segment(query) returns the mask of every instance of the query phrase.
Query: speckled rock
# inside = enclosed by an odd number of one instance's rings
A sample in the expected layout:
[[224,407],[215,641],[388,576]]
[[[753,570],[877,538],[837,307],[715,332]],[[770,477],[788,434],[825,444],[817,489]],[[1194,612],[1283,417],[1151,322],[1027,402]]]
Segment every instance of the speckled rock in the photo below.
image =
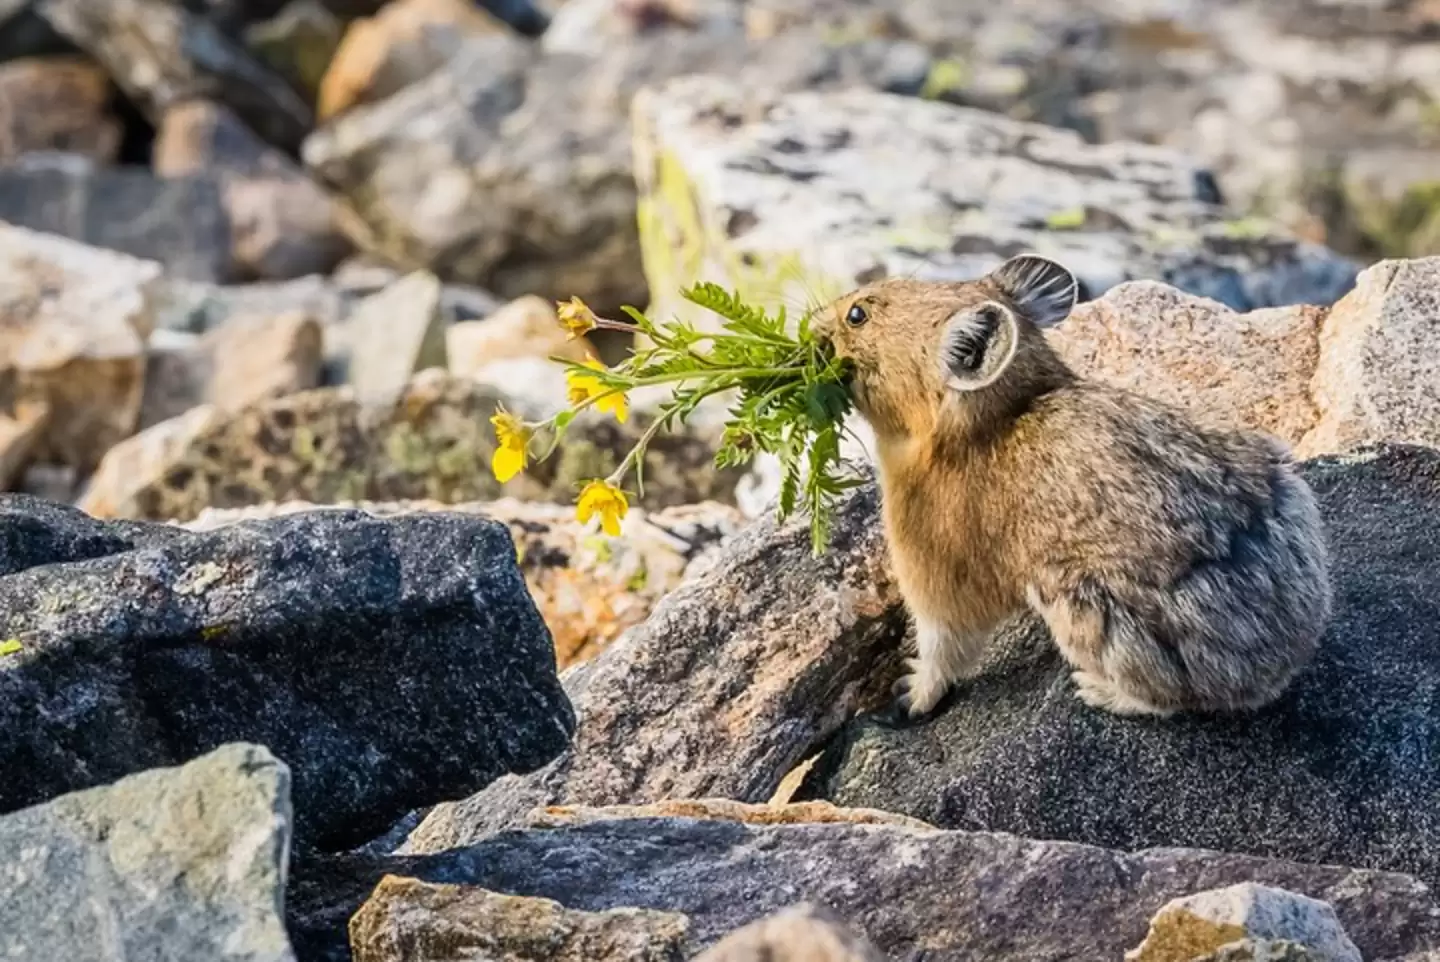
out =
[[179,767],[151,770],[108,785],[66,795],[0,819],[0,956],[17,960],[65,960],[69,962],[123,962],[141,958],[155,962],[191,962],[198,959],[224,959],[236,962],[294,962],[282,917],[291,825],[288,770],[259,745],[228,744]]
[[1440,791],[1440,758],[1426,748],[1440,741],[1440,716],[1430,709],[1431,693],[1440,681],[1440,648],[1434,643],[1440,608],[1440,452],[1422,447],[1388,446],[1304,463],[1302,471],[1320,499],[1334,571],[1335,612],[1316,659],[1277,703],[1251,717],[1180,716],[1167,721],[1124,720],[1083,706],[1043,626],[1025,615],[998,631],[983,675],[955,691],[948,706],[931,722],[899,731],[861,717],[835,743],[799,796],[901,812],[947,828],[981,829],[1131,849],[1176,845],[1408,872],[1433,885],[1440,880],[1440,812],[1427,801]]
[[24,154],[37,151],[57,151],[82,155],[102,164],[112,162],[118,154],[122,133],[120,123],[111,112],[108,79],[103,70],[80,56],[22,59],[0,65],[0,161],[11,163]]
[[1319,335],[1319,360],[1313,388],[1320,414],[1317,424],[1300,446],[1301,454],[1341,450],[1382,438],[1440,447],[1440,312],[1440,256],[1420,260],[1382,262],[1362,272],[1356,290],[1332,308]]
[[437,806],[408,838],[404,851],[431,852],[467,843],[520,822],[535,806],[634,804],[677,798],[720,796],[751,802],[767,801],[785,775],[884,683],[882,668],[892,656],[899,602],[889,578],[875,506],[877,491],[869,486],[848,499],[837,512],[834,545],[820,559],[811,556],[808,525],[801,520],[778,529],[770,520],[752,525],[735,538],[703,576],[687,582],[663,599],[647,621],[592,660],[566,672],[565,683],[581,719],[571,749],[544,771],[500,783],[461,802]]
[[695,962],[886,962],[883,956],[866,940],[856,935],[836,914],[818,906],[802,904],[741,928],[696,957]]
[[285,148],[295,148],[314,122],[311,110],[283,79],[254,59],[246,49],[214,22],[179,5],[157,0],[39,0],[35,9],[54,28],[104,66],[114,81],[147,113],[152,124],[158,124],[165,108],[185,99],[214,99],[226,104],[267,140]]
[[140,411],[145,371],[144,344],[154,324],[153,295],[160,265],[17,227],[0,224],[0,379],[12,382],[6,404],[18,403],[48,408],[48,424],[33,454],[38,459],[90,469],[108,448],[134,431]]
[[549,806],[533,810],[524,821],[527,828],[555,828],[609,821],[649,818],[682,818],[737,822],[752,825],[817,824],[841,823],[898,825],[919,831],[937,831],[933,827],[916,819],[877,810],[838,807],[828,802],[776,803],[747,803],[721,798],[672,799],[641,805],[575,806],[571,805]]
[[148,357],[140,425],[144,429],[208,403],[222,412],[236,412],[252,404],[314,388],[319,382],[324,340],[319,322],[304,313],[291,312],[270,316],[238,316],[191,343],[168,349],[152,344]]
[[1068,319],[1046,333],[1063,358],[1079,373],[1179,406],[1192,415],[1220,424],[1246,425],[1274,434],[1294,446],[1314,428],[1319,413],[1310,390],[1319,356],[1318,339],[1328,308],[1300,305],[1239,313],[1213,300],[1192,295],[1160,282],[1136,281],[1118,285],[1096,300],[1077,306]]
[[682,78],[635,98],[635,173],[641,188],[640,220],[646,272],[659,314],[684,310],[669,293],[700,278],[720,281],[759,301],[804,308],[878,277],[900,275],[961,280],[979,276],[1013,253],[1029,249],[1058,258],[1078,273],[1085,296],[1096,297],[1123,280],[1152,277],[1242,310],[1298,302],[1330,303],[1352,286],[1356,267],[1324,248],[1298,241],[1274,229],[1228,221],[1208,171],[1172,151],[1133,143],[1087,144],[1073,132],[1013,121],[987,112],[860,90],[785,93],[712,76]]
[[[330,507],[356,508],[381,517],[417,511],[442,511],[480,515],[505,524],[510,529],[521,571],[554,641],[558,666],[561,670],[600,653],[628,629],[643,622],[659,600],[714,559],[721,543],[737,533],[743,521],[736,509],[712,502],[667,508],[653,513],[635,507],[625,518],[623,538],[605,539],[576,521],[573,506],[504,499],[447,505],[436,502],[350,502]],[[304,501],[228,510],[206,509],[185,526],[192,530],[208,530],[237,521],[278,516],[321,508]]]
[[[1287,943],[1304,952],[1294,957],[1315,962],[1363,962],[1329,904],[1294,893],[1252,883],[1243,883],[1224,889],[1200,893],[1171,901],[1155,915],[1144,943],[1125,955],[1126,962],[1187,962],[1210,953],[1218,953],[1237,942],[1268,943]],[[1243,958],[1235,949],[1234,958]]]
[[470,846],[423,857],[329,858],[298,867],[288,897],[292,938],[313,958],[331,958],[326,947],[343,945],[345,921],[385,874],[554,900],[571,910],[593,912],[626,907],[685,914],[690,921],[687,955],[692,958],[735,930],[803,901],[826,906],[891,959],[913,959],[922,951],[926,962],[1049,962],[1064,958],[1117,959],[1144,938],[1151,915],[1173,898],[1246,881],[1281,888],[1328,902],[1366,959],[1385,962],[1440,946],[1440,915],[1432,892],[1411,877],[1181,849],[1150,850],[1126,854],[1082,845],[1028,840],[1005,834],[923,831],[882,824],[811,824],[760,826],[685,818],[640,818],[494,835]]
[[4,637],[20,640],[23,650],[0,661],[0,724],[8,734],[0,748],[0,812],[159,765],[174,764],[236,739],[264,744],[289,767],[294,779],[296,836],[308,846],[346,846],[371,838],[409,810],[476,790],[504,773],[529,771],[554,757],[568,742],[575,716],[556,678],[551,639],[523,583],[506,528],[483,518],[438,514],[379,519],[356,512],[314,512],[194,534],[168,525],[104,524],[71,509],[12,495],[0,500],[0,527],[7,530],[0,590]]
[[[188,521],[205,507],[232,508],[275,501],[432,500],[451,503],[507,496],[571,503],[581,480],[609,475],[651,422],[648,414],[638,411],[622,426],[610,416],[588,411],[572,424],[560,450],[502,486],[492,476],[490,462],[496,440],[488,419],[505,398],[470,380],[432,369],[414,378],[397,397],[362,403],[349,387],[317,389],[254,405],[229,416],[206,406],[157,425],[113,448],[101,463],[80,505],[96,516]],[[730,501],[740,472],[713,469],[714,439],[697,433],[661,432],[647,450],[645,507],[657,508],[709,500]]]
[[574,911],[553,900],[495,893],[479,888],[432,884],[394,876],[383,879],[370,899],[350,923],[353,962],[460,962],[493,958],[513,962],[682,962],[687,920],[680,914],[621,908],[600,912]]

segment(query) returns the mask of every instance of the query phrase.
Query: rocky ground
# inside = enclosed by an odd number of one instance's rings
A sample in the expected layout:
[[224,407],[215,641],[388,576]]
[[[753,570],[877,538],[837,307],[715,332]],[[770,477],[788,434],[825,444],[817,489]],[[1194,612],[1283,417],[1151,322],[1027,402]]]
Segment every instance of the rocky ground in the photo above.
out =
[[[0,957],[7,960],[353,962],[1089,962],[1438,962],[1440,936],[1440,80],[1440,6],[1431,0],[563,0],[0,0],[0,815]],[[998,631],[986,671],[925,725],[896,729],[883,712],[909,627],[884,551],[873,478],[842,503],[831,550],[813,558],[805,525],[773,522],[774,463],[717,472],[718,423],[706,415],[651,447],[643,498],[613,540],[574,520],[576,482],[608,473],[656,414],[642,396],[628,420],[582,415],[555,457],[502,485],[489,472],[497,407],[543,418],[567,402],[560,358],[620,357],[624,339],[565,340],[555,300],[684,314],[680,286],[715,279],[759,303],[804,308],[878,276],[972,278],[1021,250],[1041,250],[1075,269],[1084,301],[1050,336],[1078,371],[1173,402],[1201,419],[1259,427],[1291,443],[1321,503],[1333,557],[1336,609],[1319,658],[1279,703],[1246,720],[1127,721],[1083,708],[1039,622],[1022,617]],[[849,451],[868,473],[864,430]]]

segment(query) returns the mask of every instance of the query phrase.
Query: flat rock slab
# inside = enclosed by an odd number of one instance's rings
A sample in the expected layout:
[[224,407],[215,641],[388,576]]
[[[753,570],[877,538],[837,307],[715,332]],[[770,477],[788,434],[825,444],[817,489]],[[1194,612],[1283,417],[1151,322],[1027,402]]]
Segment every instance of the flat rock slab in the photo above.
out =
[[625,907],[684,914],[690,921],[686,955],[692,957],[738,928],[803,901],[824,905],[891,959],[933,962],[1053,962],[1058,959],[1117,959],[1145,938],[1151,916],[1173,898],[1250,881],[1328,901],[1366,960],[1384,962],[1440,946],[1440,911],[1429,888],[1406,876],[1178,849],[1120,853],[1082,845],[1026,840],[1002,834],[929,831],[877,824],[757,825],[679,818],[645,818],[603,822],[560,829],[502,833],[472,846],[419,858],[352,859],[300,868],[290,894],[291,934],[312,959],[343,958],[344,921],[385,874],[550,899],[574,911],[596,912]]
[[180,767],[147,771],[105,786],[63,796],[0,819],[0,958],[41,962],[196,962],[202,958],[235,962],[294,962],[282,917],[291,821],[288,771],[264,747],[232,743]]
[[859,718],[835,744],[798,797],[818,794],[839,804],[895,810],[947,828],[990,830],[1128,849],[1185,846],[1408,872],[1431,884],[1440,882],[1440,715],[1435,705],[1440,669],[1440,451],[1395,445],[1304,463],[1304,475],[1316,490],[1327,527],[1335,582],[1335,614],[1316,661],[1277,704],[1248,718],[1180,717],[1167,721],[1124,720],[1084,707],[1046,632],[1028,617],[1002,629],[985,675],[954,693],[950,706],[931,722],[899,731]]
[[532,771],[565,749],[574,725],[573,712],[557,679],[551,639],[522,580],[509,532],[499,523],[472,516],[434,514],[378,519],[355,511],[323,511],[192,534],[170,526],[98,523],[77,511],[19,496],[0,498],[0,613],[0,639],[19,641],[22,649],[0,661],[0,812],[159,765],[173,764],[233,740],[266,744],[294,773],[297,837],[309,846],[345,846],[377,835],[408,810],[476,791],[503,773]]
[[1127,279],[1158,279],[1240,310],[1293,303],[1331,303],[1353,285],[1357,266],[1324,248],[1227,214],[1208,171],[1171,150],[1134,143],[1087,144],[1075,132],[1015,121],[993,113],[869,91],[783,92],[712,76],[682,78],[637,96],[633,107],[642,250],[657,317],[682,309],[674,293],[701,278],[739,287],[749,298],[799,307],[830,299],[867,281],[897,275],[956,280],[977,278],[1014,253],[1031,250],[1057,258],[1075,271],[1090,298]]

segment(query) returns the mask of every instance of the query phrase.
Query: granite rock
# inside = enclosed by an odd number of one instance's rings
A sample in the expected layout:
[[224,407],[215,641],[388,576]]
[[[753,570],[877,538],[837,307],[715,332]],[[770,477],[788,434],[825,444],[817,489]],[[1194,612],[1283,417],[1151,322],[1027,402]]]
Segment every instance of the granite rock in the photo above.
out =
[[831,911],[813,905],[803,904],[742,927],[696,957],[696,962],[887,962],[867,940],[859,937]]
[[1440,736],[1440,718],[1428,708],[1440,665],[1433,627],[1440,619],[1434,572],[1440,571],[1440,452],[1423,447],[1385,446],[1306,462],[1301,466],[1321,505],[1334,572],[1335,612],[1315,660],[1278,702],[1254,715],[1178,717],[1164,722],[1125,720],[1084,707],[1045,629],[1027,614],[998,630],[982,676],[953,692],[947,706],[927,724],[894,730],[873,718],[857,718],[816,767],[797,798],[824,797],[836,803],[898,811],[946,828],[980,829],[1124,848],[1185,846],[1408,872],[1431,884],[1440,881],[1440,815],[1425,800],[1440,789],[1440,768],[1430,747]]
[[111,110],[108,79],[103,70],[81,57],[54,57],[17,60],[0,65],[0,159],[8,163],[30,152],[55,152],[79,154],[102,164],[116,160],[123,130]]
[[[1363,962],[1329,904],[1294,893],[1252,883],[1243,883],[1223,889],[1199,893],[1169,902],[1156,915],[1144,942],[1126,955],[1126,962],[1185,962],[1211,952],[1217,953],[1236,942],[1287,943],[1307,953],[1299,958],[1321,962]],[[1235,950],[1235,958],[1244,958]]]
[[0,812],[160,765],[175,764],[236,739],[264,744],[289,767],[294,785],[296,835],[308,847],[345,846],[369,839],[409,810],[476,790],[506,772],[531,771],[564,749],[574,725],[573,711],[556,678],[552,642],[516,568],[514,547],[504,526],[481,518],[438,514],[379,519],[356,512],[314,512],[197,533],[166,525],[100,523],[73,509],[12,495],[0,502],[6,538],[0,592],[5,637],[21,641],[21,651],[0,661],[0,723],[9,734],[0,747]]
[[102,787],[71,793],[0,818],[0,955],[10,959],[118,962],[143,958],[155,962],[189,962],[201,958],[254,962],[294,962],[282,918],[291,826],[288,770],[260,745],[227,744],[181,766],[145,771]]
[[410,836],[402,851],[431,852],[465,844],[518,823],[536,806],[630,804],[714,795],[755,803],[770,798],[785,775],[875,693],[893,652],[899,605],[888,572],[876,510],[877,491],[872,485],[853,494],[837,511],[833,546],[821,558],[812,557],[808,525],[801,520],[777,529],[771,519],[750,526],[734,538],[704,574],[680,586],[658,604],[649,618],[594,659],[569,670],[563,678],[580,720],[570,751],[532,776],[504,780],[462,802],[437,806]]

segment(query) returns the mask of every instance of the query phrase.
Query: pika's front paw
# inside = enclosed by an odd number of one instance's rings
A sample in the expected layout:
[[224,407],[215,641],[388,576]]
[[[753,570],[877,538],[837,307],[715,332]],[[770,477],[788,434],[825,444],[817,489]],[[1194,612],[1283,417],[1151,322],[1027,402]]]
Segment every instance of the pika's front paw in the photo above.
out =
[[949,686],[937,680],[933,672],[928,671],[918,659],[911,659],[907,663],[910,670],[896,682],[893,688],[894,700],[893,705],[894,713],[900,721],[916,722],[933,712],[946,694]]

